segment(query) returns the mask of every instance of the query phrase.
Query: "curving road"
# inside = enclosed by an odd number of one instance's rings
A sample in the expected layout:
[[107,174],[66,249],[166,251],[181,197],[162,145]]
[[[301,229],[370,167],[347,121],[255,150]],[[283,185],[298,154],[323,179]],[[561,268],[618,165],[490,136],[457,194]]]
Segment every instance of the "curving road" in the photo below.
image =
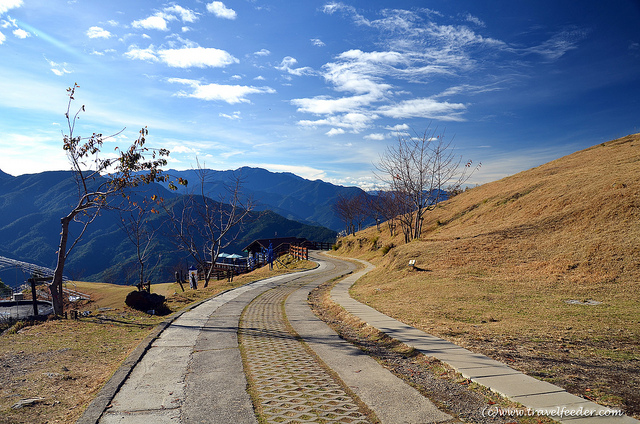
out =
[[400,423],[457,422],[361,351],[339,338],[335,332],[313,315],[306,301],[309,292],[322,283],[354,271],[355,267],[352,263],[312,253],[312,258],[320,264],[316,269],[267,279],[224,293],[179,316],[150,345],[139,361],[127,366],[124,375],[128,374],[115,396],[99,396],[78,423],[258,423],[258,418],[265,423],[303,422]]

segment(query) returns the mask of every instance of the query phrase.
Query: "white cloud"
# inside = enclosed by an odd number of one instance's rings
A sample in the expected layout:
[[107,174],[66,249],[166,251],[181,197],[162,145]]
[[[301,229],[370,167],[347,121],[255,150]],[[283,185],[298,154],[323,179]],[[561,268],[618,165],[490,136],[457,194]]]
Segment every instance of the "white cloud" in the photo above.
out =
[[325,46],[325,43],[321,40],[317,38],[314,38],[310,40],[314,46],[321,47]]
[[371,140],[380,141],[384,140],[387,137],[383,134],[379,133],[374,133],[366,135],[363,138]]
[[2,14],[13,8],[17,8],[22,6],[24,1],[20,0],[0,0],[0,14]]
[[325,96],[321,96],[310,98],[292,99],[291,103],[297,107],[299,112],[318,114],[331,114],[348,112],[370,104],[378,98],[376,96],[366,95],[337,98],[330,98]]
[[458,103],[440,102],[433,99],[427,98],[417,98],[400,102],[396,104],[383,106],[376,111],[385,116],[397,119],[414,118],[421,118],[436,119],[448,121],[463,121],[464,119],[460,116],[466,109],[466,105]]
[[199,152],[199,150],[189,147],[183,144],[177,144],[175,145],[169,149],[171,153],[179,153],[184,154],[184,153],[197,155]]
[[111,37],[112,35],[109,31],[97,26],[92,26],[87,30],[86,35],[90,38],[104,38],[106,39]]
[[118,21],[112,20],[110,20],[106,22],[108,23],[108,24],[114,27],[120,26],[119,25]]
[[149,61],[155,62],[159,60],[156,54],[153,46],[149,46],[149,48],[145,49],[141,49],[134,45],[133,44],[123,56],[133,59]]
[[485,27],[486,25],[482,20],[477,17],[474,16],[469,13],[468,12],[465,16],[465,20],[474,24],[481,27]]
[[220,18],[229,19],[234,20],[237,16],[236,12],[232,9],[226,7],[223,2],[217,1],[213,1],[212,3],[208,3],[206,7],[209,12],[215,15]]
[[577,44],[585,38],[587,34],[585,30],[572,30],[570,31],[565,31],[555,35],[551,38],[540,45],[525,49],[525,53],[533,53],[538,54],[549,60],[556,60],[569,51],[577,48]]
[[238,60],[226,51],[214,48],[192,47],[188,48],[161,50],[157,52],[160,57],[169,67],[185,68],[196,67],[200,68],[213,67],[224,67],[234,63],[238,63]]
[[326,135],[331,137],[333,136],[340,135],[345,133],[345,130],[341,128],[333,128],[326,132]]
[[234,63],[238,63],[238,60],[227,52],[223,50],[213,48],[195,47],[186,47],[178,49],[168,49],[156,50],[153,45],[145,49],[138,48],[136,45],[132,45],[124,55],[129,58],[154,62],[163,62],[170,67],[179,68],[188,68],[195,67],[199,68],[214,67],[224,67]]
[[14,37],[15,35],[17,38],[24,39],[31,36],[32,35],[28,32],[20,28],[13,30]]
[[298,125],[311,127],[324,126],[328,126],[346,129],[354,133],[357,133],[368,128],[370,124],[378,116],[357,112],[352,112],[341,115],[331,116],[326,118],[313,121],[311,120],[302,120],[298,121]]
[[262,49],[259,51],[254,52],[254,55],[259,56],[267,56],[271,54],[272,53],[268,50],[266,49]]
[[262,168],[267,169],[273,172],[287,172],[292,173],[306,179],[313,180],[320,179],[325,180],[326,176],[326,172],[322,170],[308,166],[300,165],[276,164],[253,164],[252,166],[258,167]]
[[389,126],[385,127],[386,130],[391,131],[406,131],[410,129],[409,125],[405,124],[397,124],[393,126]]
[[295,76],[310,75],[314,73],[311,67],[307,67],[293,68],[297,64],[297,60],[293,57],[287,56],[281,62],[280,66],[276,66],[276,69],[283,71],[285,71],[290,74]]
[[230,104],[245,103],[250,103],[246,96],[253,94],[272,94],[277,91],[269,87],[260,87],[233,85],[207,84],[203,84],[199,81],[186,79],[172,78],[167,81],[173,83],[177,83],[187,85],[192,88],[192,92],[189,93],[182,91],[176,94],[177,96],[195,98],[208,101],[223,101]]
[[1,31],[0,33],[0,45],[3,44],[6,39],[6,37]]
[[240,111],[236,111],[231,114],[231,115],[223,113],[219,113],[219,116],[230,120],[237,120],[241,119],[241,113]]
[[55,75],[60,76],[67,74],[72,73],[72,72],[66,69],[67,63],[59,64],[53,61],[49,60],[45,57],[45,59],[48,63],[51,68],[51,70]]
[[180,15],[179,16],[182,22],[195,22],[198,18],[196,13],[191,10],[178,5],[174,5],[169,7],[164,7],[163,11],[170,14]]
[[131,25],[135,28],[150,29],[154,29],[164,31],[168,31],[167,20],[174,19],[176,18],[171,15],[166,15],[160,12],[156,13],[156,14],[145,19],[133,21]]

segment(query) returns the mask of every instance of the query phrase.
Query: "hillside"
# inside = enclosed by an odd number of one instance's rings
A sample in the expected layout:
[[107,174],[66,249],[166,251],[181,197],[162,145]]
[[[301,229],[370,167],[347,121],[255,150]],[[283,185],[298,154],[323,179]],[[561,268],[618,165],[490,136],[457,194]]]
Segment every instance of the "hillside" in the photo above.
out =
[[[339,186],[319,180],[311,181],[290,173],[276,173],[259,168],[243,167],[233,171],[225,171],[207,170],[207,177],[205,187],[206,191],[215,200],[221,195],[226,195],[225,186],[236,176],[242,179],[244,194],[253,198],[257,205],[258,210],[270,210],[288,219],[302,222],[306,224],[323,226],[339,232],[344,229],[344,224],[333,212],[333,205],[339,195],[350,197],[364,193],[360,188]],[[166,172],[176,177],[181,177],[188,180],[190,184],[188,188],[178,187],[182,193],[199,186],[199,179],[195,170],[170,170]]]
[[[57,171],[23,175],[15,177],[0,172],[0,255],[50,268],[55,268],[56,251],[60,235],[60,218],[68,213],[77,200],[76,193],[77,187],[70,171]],[[71,278],[120,284],[128,284],[135,281],[135,248],[118,225],[121,216],[115,211],[103,211],[100,217],[88,227],[87,232],[71,254],[65,266],[65,274]],[[242,249],[256,238],[268,238],[277,234],[282,237],[290,236],[307,238],[314,241],[331,242],[335,240],[335,231],[319,226],[313,226],[287,219],[273,212],[252,213],[249,221],[234,243],[224,250],[228,253],[242,253]],[[175,265],[191,263],[182,252],[177,252],[166,234],[160,234],[152,256],[155,260],[150,261],[150,266],[158,265],[152,277],[154,281],[171,281]],[[146,187],[141,187],[131,194],[133,201],[139,200],[143,190],[149,195],[156,193],[170,203],[179,201],[179,195],[168,191],[159,185],[154,184]],[[0,273],[0,279],[12,285],[23,282],[27,277],[14,270],[6,270]],[[161,214],[150,217],[150,221],[156,228],[160,227],[165,215]],[[76,224],[71,224],[71,237],[78,233],[80,227]]]
[[[586,149],[535,168],[464,192],[427,215],[422,238],[405,245],[401,234],[391,239],[385,226],[381,233],[372,228],[341,240],[340,254],[355,255],[373,261],[379,267],[357,284],[353,291],[355,296],[382,311],[424,330],[494,357],[538,377],[559,384],[572,392],[640,414],[640,365],[640,133]],[[416,270],[407,266],[410,259],[416,259]]]

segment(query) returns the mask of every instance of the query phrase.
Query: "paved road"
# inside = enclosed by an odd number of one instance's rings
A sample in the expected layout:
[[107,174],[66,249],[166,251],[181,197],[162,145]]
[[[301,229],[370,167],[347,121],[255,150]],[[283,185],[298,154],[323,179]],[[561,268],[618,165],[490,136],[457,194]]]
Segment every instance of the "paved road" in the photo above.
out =
[[347,288],[373,266],[361,260],[367,268],[356,273],[352,263],[313,254],[320,266],[314,270],[267,279],[225,293],[207,301],[180,316],[127,361],[104,388],[78,423],[145,423],[258,423],[257,416],[265,423],[330,422],[368,423],[377,420],[383,423],[449,423],[460,422],[439,410],[429,401],[359,350],[343,340],[312,313],[307,303],[308,293],[315,287],[331,279],[348,274],[332,291],[331,297],[348,311],[382,331],[430,356],[434,356],[453,367],[464,376],[522,404],[529,411],[558,411],[565,415],[553,418],[568,424],[637,424],[638,421],[626,416],[609,416],[611,410],[568,393],[561,388],[525,375],[505,365],[404,324],[350,298]]
[[[266,422],[342,422],[365,423],[377,419],[384,423],[432,423],[457,422],[372,359],[338,337],[336,333],[313,315],[306,301],[309,291],[326,281],[353,271],[355,266],[348,262],[315,256],[320,266],[314,270],[267,279],[222,294],[181,315],[157,337],[137,363],[131,365],[131,372],[110,402],[103,396],[89,408],[79,422],[124,423],[257,423],[256,413]],[[99,402],[110,403],[103,414]],[[256,406],[252,403],[248,388],[254,395]]]

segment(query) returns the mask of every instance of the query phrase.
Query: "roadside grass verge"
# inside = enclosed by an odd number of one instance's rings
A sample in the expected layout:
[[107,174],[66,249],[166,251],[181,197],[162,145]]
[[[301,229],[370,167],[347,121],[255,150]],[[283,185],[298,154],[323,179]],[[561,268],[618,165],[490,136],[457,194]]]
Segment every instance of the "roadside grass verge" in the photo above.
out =
[[[515,423],[513,417],[490,416],[486,411],[492,409],[515,410],[523,407],[519,404],[511,401],[465,378],[443,362],[423,354],[411,347],[392,338],[349,313],[330,299],[330,291],[341,278],[337,278],[322,285],[312,291],[309,296],[309,302],[315,314],[329,325],[344,339],[350,342],[371,356],[397,376],[415,388],[442,410],[466,422],[483,423]],[[517,417],[520,424],[540,424],[557,422],[547,417]]]

